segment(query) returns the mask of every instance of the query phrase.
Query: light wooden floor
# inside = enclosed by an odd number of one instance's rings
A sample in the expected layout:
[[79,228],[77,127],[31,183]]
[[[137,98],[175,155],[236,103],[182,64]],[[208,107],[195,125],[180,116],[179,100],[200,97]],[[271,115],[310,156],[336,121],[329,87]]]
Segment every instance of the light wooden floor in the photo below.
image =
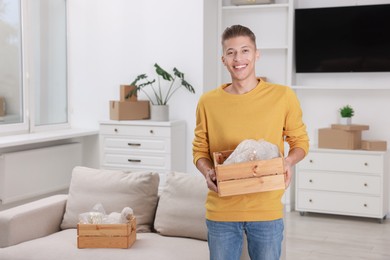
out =
[[345,260],[349,259],[358,260],[390,260],[390,219],[386,219],[381,225],[377,219],[372,219],[331,215],[326,214],[306,213],[303,217],[297,212],[287,212],[285,216],[286,242],[287,249],[286,250],[287,260]]

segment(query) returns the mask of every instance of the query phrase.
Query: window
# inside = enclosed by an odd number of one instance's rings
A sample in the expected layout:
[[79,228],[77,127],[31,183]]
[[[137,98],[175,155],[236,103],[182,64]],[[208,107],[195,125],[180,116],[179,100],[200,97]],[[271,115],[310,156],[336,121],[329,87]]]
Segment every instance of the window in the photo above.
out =
[[0,58],[0,104],[0,108],[5,104],[5,112],[0,109],[0,134],[11,134],[19,132],[33,132],[47,129],[68,127],[67,63],[66,28],[66,0],[0,0]]
[[16,124],[23,123],[23,98],[22,75],[22,53],[20,3],[18,1],[4,0],[0,0],[0,57],[2,57],[0,60],[0,107],[0,124]]

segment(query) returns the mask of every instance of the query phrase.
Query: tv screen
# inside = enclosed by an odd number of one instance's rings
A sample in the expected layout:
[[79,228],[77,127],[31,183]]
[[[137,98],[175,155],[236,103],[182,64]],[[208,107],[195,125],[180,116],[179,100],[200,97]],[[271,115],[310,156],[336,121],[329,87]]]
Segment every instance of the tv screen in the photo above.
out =
[[390,4],[385,5],[356,6],[346,7],[295,9],[295,64],[297,73],[334,72],[390,72]]

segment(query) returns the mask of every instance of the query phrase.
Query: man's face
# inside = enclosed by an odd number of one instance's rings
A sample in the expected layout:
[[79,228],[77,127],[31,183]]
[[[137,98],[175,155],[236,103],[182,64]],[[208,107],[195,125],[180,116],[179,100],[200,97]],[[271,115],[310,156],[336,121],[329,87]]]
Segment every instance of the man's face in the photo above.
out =
[[223,53],[222,60],[224,64],[230,73],[233,81],[236,80],[244,80],[248,78],[256,75],[255,70],[255,63],[259,56],[259,52],[256,48],[255,45],[248,36],[239,36],[232,38],[228,39],[223,42]]

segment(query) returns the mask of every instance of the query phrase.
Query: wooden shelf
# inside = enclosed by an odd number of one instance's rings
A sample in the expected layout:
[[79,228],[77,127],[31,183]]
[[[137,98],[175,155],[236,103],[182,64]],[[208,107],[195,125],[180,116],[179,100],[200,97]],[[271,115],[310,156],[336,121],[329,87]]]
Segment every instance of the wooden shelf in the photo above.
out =
[[334,86],[330,85],[322,86],[316,86],[312,85],[308,86],[302,85],[292,85],[291,87],[292,89],[301,90],[390,90],[390,86],[381,85],[369,86],[343,86]]
[[223,5],[222,10],[242,10],[259,9],[278,8],[288,8],[289,6],[287,3],[285,4],[276,4],[252,5],[234,5],[224,6]]

